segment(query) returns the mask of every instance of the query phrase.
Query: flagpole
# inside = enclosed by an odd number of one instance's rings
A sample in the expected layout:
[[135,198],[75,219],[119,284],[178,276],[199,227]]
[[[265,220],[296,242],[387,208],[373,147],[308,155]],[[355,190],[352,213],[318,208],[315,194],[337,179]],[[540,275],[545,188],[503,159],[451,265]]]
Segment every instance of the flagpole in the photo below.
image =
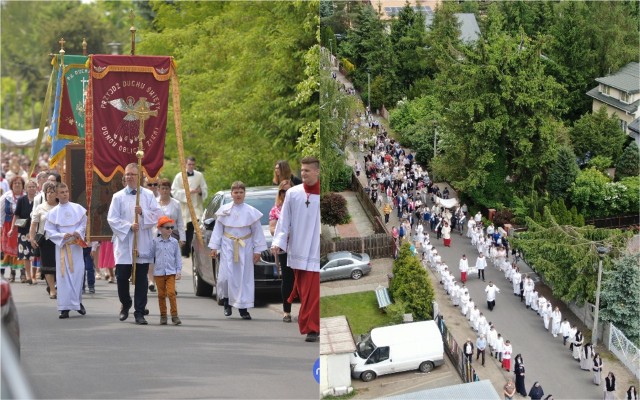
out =
[[[138,170],[138,177],[136,187],[136,202],[135,207],[138,208],[140,204],[140,179],[142,175],[142,160],[144,156],[144,126],[145,120],[149,119],[152,116],[158,116],[158,111],[156,110],[152,111],[147,108],[147,99],[143,97],[139,98],[140,107],[130,111],[139,121],[138,149],[136,153]],[[131,282],[135,285],[135,280],[136,264],[138,252],[137,250],[139,229],[134,231],[132,255],[132,273]],[[134,211],[134,224],[138,225],[138,213]]]

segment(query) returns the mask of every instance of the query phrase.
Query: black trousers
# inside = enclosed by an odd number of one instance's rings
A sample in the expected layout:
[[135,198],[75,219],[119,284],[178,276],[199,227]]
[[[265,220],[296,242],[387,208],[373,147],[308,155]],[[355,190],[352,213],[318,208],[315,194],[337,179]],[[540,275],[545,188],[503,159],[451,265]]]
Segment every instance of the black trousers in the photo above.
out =
[[477,355],[476,359],[477,361],[479,357],[482,356],[481,364],[484,366],[485,362],[485,349],[482,350],[478,349],[477,350]]
[[495,306],[495,300],[491,300],[493,301],[487,301],[488,307],[491,312]]
[[470,364],[472,361],[473,353],[469,354],[467,354],[465,353],[464,355],[467,359]]
[[478,269],[478,279],[482,279],[484,282],[485,278],[484,269]]
[[134,317],[143,317],[147,302],[148,280],[147,276],[149,267],[149,263],[136,264],[134,298],[133,303],[130,294],[130,286],[129,279],[132,273],[132,264],[116,264],[116,272],[118,295],[120,301],[122,305],[123,309],[130,309],[133,304],[134,308]]
[[191,253],[191,244],[193,239],[194,233],[194,226],[192,222],[188,222],[186,225],[186,233],[185,244],[181,251],[183,257],[189,258]]
[[286,314],[291,312],[291,303],[288,303],[287,299],[288,299],[293,289],[294,283],[294,274],[293,269],[287,266],[287,254],[283,253],[278,255],[278,259],[281,270],[282,279],[281,288],[281,294],[282,298],[283,310]]

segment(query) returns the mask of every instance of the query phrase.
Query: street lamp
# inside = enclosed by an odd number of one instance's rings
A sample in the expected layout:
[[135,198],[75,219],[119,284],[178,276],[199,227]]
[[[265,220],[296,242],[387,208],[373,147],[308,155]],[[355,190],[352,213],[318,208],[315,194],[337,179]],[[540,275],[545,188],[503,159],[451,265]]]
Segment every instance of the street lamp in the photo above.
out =
[[594,348],[597,344],[598,332],[598,324],[599,312],[600,294],[601,280],[603,259],[610,250],[609,248],[602,246],[597,246],[597,251],[599,256],[598,269],[598,276],[596,292],[596,300],[594,316],[594,320],[592,334],[592,341]]

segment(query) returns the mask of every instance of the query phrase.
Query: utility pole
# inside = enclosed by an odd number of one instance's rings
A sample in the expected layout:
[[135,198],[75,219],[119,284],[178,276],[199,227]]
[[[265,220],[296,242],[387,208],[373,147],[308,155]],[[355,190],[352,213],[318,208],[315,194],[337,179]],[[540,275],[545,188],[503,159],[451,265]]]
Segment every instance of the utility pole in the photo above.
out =
[[368,79],[368,104],[369,112],[371,112],[370,99],[370,74],[369,72],[367,73]]
[[596,301],[594,315],[594,320],[592,334],[592,342],[594,347],[596,346],[598,337],[598,330],[599,308],[600,298],[601,280],[603,259],[609,251],[609,249],[603,246],[598,246],[597,249],[599,257],[598,268],[598,276],[596,292]]

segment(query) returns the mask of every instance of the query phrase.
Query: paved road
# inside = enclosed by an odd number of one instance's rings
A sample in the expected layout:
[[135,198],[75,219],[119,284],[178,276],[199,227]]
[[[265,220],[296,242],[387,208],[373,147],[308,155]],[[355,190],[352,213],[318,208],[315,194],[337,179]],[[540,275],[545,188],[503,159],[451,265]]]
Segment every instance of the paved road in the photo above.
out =
[[178,281],[178,307],[183,326],[159,326],[157,297],[150,296],[148,326],[135,326],[132,316],[123,323],[117,319],[119,304],[115,285],[97,280],[96,294],[86,296],[83,301],[88,313],[84,318],[73,311],[69,320],[58,320],[55,301],[48,299],[43,283],[31,287],[24,284],[11,284],[20,318],[22,362],[39,398],[88,398],[111,399],[134,398],[267,398],[318,399],[318,385],[312,375],[312,367],[318,356],[318,343],[306,343],[298,331],[296,323],[284,324],[276,304],[262,306],[251,310],[253,321],[240,320],[234,310],[234,318],[226,319],[214,299],[194,297],[191,283],[190,262],[185,261],[183,280]]

